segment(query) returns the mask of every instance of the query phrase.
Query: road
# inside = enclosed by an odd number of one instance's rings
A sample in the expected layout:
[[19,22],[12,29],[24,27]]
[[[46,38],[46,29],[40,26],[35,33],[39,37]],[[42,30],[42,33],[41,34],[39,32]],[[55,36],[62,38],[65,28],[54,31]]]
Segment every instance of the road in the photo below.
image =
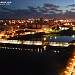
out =
[[64,74],[62,75],[75,75],[75,49],[72,54],[72,55],[71,59],[70,57],[67,63],[66,67],[64,71]]

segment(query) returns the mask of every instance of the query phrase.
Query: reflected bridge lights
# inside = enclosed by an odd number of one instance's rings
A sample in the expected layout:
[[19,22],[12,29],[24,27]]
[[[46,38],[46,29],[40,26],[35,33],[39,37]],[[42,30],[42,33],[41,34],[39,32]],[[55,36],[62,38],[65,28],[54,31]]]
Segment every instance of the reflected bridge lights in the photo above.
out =
[[59,51],[54,50],[53,52],[55,53],[59,53]]
[[44,38],[44,41],[46,41],[46,38]]
[[40,50],[38,47],[38,52],[39,54]]
[[46,46],[42,47],[45,49],[43,50],[46,50]]

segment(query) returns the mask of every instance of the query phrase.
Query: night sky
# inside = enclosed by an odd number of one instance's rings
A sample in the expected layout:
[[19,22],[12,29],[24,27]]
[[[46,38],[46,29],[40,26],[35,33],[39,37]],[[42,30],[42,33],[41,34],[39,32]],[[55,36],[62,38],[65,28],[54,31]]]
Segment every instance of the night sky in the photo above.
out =
[[[42,17],[49,18],[75,18],[75,0],[0,0],[0,13],[0,19],[21,19],[34,18],[38,18],[44,16]],[[4,3],[1,3],[1,2],[5,2],[4,1],[8,2],[12,2],[8,4],[6,2],[5,5],[1,5]]]

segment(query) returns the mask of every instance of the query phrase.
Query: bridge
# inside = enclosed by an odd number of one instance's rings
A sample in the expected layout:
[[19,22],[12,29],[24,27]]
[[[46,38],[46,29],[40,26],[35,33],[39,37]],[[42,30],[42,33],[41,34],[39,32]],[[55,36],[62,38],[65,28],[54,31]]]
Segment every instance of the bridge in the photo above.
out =
[[68,61],[65,69],[63,73],[65,73],[62,75],[75,75],[75,49],[72,54],[72,58],[71,56]]
[[75,43],[63,42],[53,42],[41,41],[28,41],[22,40],[24,41],[20,40],[12,40],[2,39],[1,41],[0,39],[0,43],[4,43],[15,44],[19,44],[32,45],[37,45],[48,46],[46,45],[54,46],[58,46],[67,47],[71,45],[75,45]]

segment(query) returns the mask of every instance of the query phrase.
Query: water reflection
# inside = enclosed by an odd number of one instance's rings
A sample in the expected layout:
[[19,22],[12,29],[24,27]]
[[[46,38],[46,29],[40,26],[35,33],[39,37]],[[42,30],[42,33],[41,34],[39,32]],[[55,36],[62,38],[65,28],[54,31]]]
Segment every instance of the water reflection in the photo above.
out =
[[[7,62],[10,63],[12,63],[16,66],[17,64],[18,68],[17,67],[15,68],[18,72],[18,74],[20,70],[21,74],[22,72],[24,73],[31,71],[30,74],[32,75],[32,74],[41,75],[40,72],[41,70],[42,75],[49,75],[47,74],[51,75],[55,75],[57,74],[58,75],[62,75],[57,73],[61,73],[59,72],[64,69],[66,66],[65,66],[67,61],[68,61],[71,56],[73,51],[73,47],[69,47],[65,48],[57,47],[43,46],[45,47],[39,46],[35,46],[37,47],[32,46],[28,47],[28,46],[26,47],[25,45],[25,48],[17,48],[17,46],[14,46],[14,48],[9,46],[10,47],[0,47],[0,53],[2,53],[0,54],[7,53],[3,55],[5,56],[5,55],[9,57],[10,57]],[[2,61],[6,62],[7,58],[4,60]],[[13,68],[12,67],[12,71],[14,67],[13,66],[13,65],[11,65]],[[16,60],[16,63],[13,63],[13,60],[15,62]],[[8,64],[9,66],[7,67],[10,67],[10,64]],[[24,67],[24,72],[22,70]],[[43,49],[46,48],[46,50]],[[72,58],[71,62],[73,60]],[[11,57],[12,55],[12,59]],[[2,67],[4,67],[3,65]],[[18,70],[19,67],[19,71]],[[34,73],[35,70],[35,74]],[[64,72],[63,70],[62,72]]]
[[71,35],[73,36],[48,36],[46,39],[46,41],[51,42],[72,42],[70,41],[75,40],[74,36],[75,38],[75,35]]

